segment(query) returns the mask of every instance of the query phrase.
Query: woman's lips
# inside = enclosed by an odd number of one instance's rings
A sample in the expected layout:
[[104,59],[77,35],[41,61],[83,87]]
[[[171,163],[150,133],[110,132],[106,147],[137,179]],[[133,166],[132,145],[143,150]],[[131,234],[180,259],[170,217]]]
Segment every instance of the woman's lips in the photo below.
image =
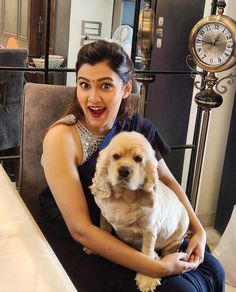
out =
[[102,116],[106,108],[104,107],[98,106],[94,107],[96,106],[89,106],[88,108],[92,116],[98,118]]

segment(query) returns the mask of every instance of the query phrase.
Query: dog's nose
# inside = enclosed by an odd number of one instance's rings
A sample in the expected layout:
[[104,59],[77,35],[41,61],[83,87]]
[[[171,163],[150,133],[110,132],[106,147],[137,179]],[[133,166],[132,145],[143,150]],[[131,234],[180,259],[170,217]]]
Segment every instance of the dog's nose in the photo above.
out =
[[121,178],[125,178],[129,177],[129,176],[131,173],[131,169],[125,166],[121,166],[118,170],[118,173]]

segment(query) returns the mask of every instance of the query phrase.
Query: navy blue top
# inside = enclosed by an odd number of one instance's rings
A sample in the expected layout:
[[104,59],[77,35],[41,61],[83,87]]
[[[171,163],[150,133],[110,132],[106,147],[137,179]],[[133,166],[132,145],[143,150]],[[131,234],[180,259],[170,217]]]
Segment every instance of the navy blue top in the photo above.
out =
[[[131,118],[125,118],[121,124],[116,122],[110,130],[105,137],[98,150],[86,161],[82,165],[78,167],[80,178],[86,198],[92,222],[99,227],[100,219],[100,211],[95,202],[94,197],[91,193],[89,187],[92,183],[92,179],[94,175],[95,171],[96,163],[98,155],[100,150],[104,149],[115,135],[122,131],[129,131],[127,132],[135,131],[140,133],[144,135],[148,140],[151,144],[153,148],[156,152],[156,156],[159,161],[165,154],[166,154],[170,151],[170,147],[168,145],[164,140],[156,127],[153,123],[139,115],[140,114],[136,114]],[[39,195],[39,199],[41,210],[42,216],[48,218],[56,216],[59,212],[49,188],[48,188]]]

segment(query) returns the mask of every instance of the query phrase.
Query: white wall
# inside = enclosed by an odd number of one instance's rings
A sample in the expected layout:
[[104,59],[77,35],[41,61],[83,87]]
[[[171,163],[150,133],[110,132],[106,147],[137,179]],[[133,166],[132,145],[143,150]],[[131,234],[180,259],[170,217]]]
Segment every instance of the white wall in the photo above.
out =
[[[229,130],[232,109],[233,105],[235,91],[236,85],[235,87],[236,79],[232,86],[224,82],[223,84],[228,87],[227,93],[223,94],[223,104],[218,108],[212,109],[210,119],[206,144],[205,154],[203,162],[202,173],[199,188],[196,212],[198,216],[204,225],[212,225],[214,222],[221,179],[228,134]],[[187,143],[191,143],[196,112],[196,105],[194,101],[194,96],[199,91],[195,88],[193,95],[193,100],[188,132]],[[236,14],[236,0],[226,0],[227,5],[224,14],[235,18]],[[230,73],[236,73],[235,65],[232,69],[223,72],[217,75],[218,79],[226,76]],[[211,0],[207,0],[204,14],[205,16],[210,15],[211,5]],[[187,168],[189,158],[187,154],[185,167]],[[186,182],[183,178],[183,186]]]
[[[70,26],[69,38],[68,61],[68,68],[74,68],[76,63],[77,53],[80,47],[80,43],[82,35],[81,34],[81,30],[82,20],[91,21],[97,21],[102,23],[101,37],[97,38],[110,38],[111,36],[112,21],[113,9],[113,0],[71,0]],[[67,85],[75,85],[75,78],[72,74],[68,74]]]

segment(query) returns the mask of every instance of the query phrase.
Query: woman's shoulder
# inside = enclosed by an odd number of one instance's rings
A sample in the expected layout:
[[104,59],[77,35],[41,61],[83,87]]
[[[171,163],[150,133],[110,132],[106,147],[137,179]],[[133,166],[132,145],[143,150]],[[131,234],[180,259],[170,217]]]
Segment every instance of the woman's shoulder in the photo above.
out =
[[161,154],[162,156],[166,154],[170,151],[170,147],[169,146],[166,142],[162,135],[154,123],[148,119],[144,117],[139,114],[136,114],[132,116],[132,117],[129,121],[125,121],[127,122],[122,130],[129,131],[135,131],[140,133],[144,135],[148,140],[151,144],[154,150],[158,150]]
[[54,132],[66,131],[70,131],[72,125],[76,124],[76,119],[74,115],[73,114],[69,114],[69,115],[64,116],[58,120],[56,121],[48,128],[48,132]]
[[75,123],[75,118],[73,115],[69,115],[60,119],[51,125],[47,131],[47,132],[44,138],[44,144],[47,143],[54,144],[59,143],[63,143],[64,140],[67,144],[68,142],[66,141],[74,136],[74,134],[75,130],[73,126]]
[[52,159],[52,157],[57,157],[58,155],[67,157],[70,161],[69,157],[73,157],[73,160],[77,161],[77,164],[80,164],[82,159],[82,151],[81,142],[80,138],[78,134],[74,123],[66,123],[58,121],[51,126],[47,132],[44,138],[43,145],[43,155],[48,157],[48,158]]
[[71,131],[71,127],[65,124],[56,124],[52,126],[47,130],[47,131],[45,135],[44,140],[49,137],[50,139],[50,137],[55,138],[63,137],[65,134],[69,134]]

